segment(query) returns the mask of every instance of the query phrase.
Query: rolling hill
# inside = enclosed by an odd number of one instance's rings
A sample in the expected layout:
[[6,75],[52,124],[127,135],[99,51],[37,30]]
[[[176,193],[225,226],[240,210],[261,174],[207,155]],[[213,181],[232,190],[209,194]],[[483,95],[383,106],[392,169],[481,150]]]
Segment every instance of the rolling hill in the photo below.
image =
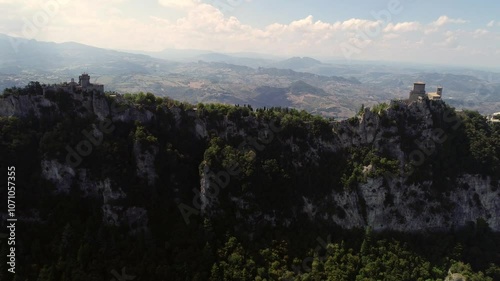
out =
[[[144,91],[193,103],[206,102],[237,104],[249,104],[253,106],[290,106],[327,116],[343,119],[353,116],[362,105],[374,105],[385,100],[406,98],[413,82],[421,80],[427,82],[427,90],[431,91],[439,85],[444,87],[444,99],[452,105],[478,110],[486,115],[497,111],[500,106],[500,73],[466,69],[455,69],[421,68],[401,65],[368,63],[325,63],[309,57],[297,57],[281,60],[275,57],[251,53],[228,54],[197,50],[166,50],[162,52],[140,54],[99,48],[71,42],[65,43],[44,42],[14,38],[0,34],[0,89],[16,86],[20,87],[32,81],[44,83],[58,83],[75,78],[83,72],[89,72],[93,82],[105,84],[105,90],[123,93]],[[295,93],[293,89],[311,88],[305,93]]]

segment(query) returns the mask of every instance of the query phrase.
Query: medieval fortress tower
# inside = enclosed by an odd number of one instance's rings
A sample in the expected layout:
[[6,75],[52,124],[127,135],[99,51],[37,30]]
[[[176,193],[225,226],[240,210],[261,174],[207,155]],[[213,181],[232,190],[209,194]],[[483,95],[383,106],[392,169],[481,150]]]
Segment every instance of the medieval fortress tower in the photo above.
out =
[[43,87],[43,92],[45,95],[46,91],[55,91],[62,90],[66,92],[76,93],[77,92],[91,92],[95,91],[102,94],[104,93],[104,85],[100,84],[96,84],[90,83],[90,77],[88,73],[84,73],[79,76],[79,81],[77,84],[72,77],[71,82],[65,82],[61,84],[50,85]]
[[436,92],[434,92],[426,93],[425,86],[426,84],[422,82],[416,82],[415,81],[414,86],[412,91],[410,91],[409,99],[410,103],[412,101],[428,99],[429,100],[441,100],[443,88],[442,87],[438,87]]

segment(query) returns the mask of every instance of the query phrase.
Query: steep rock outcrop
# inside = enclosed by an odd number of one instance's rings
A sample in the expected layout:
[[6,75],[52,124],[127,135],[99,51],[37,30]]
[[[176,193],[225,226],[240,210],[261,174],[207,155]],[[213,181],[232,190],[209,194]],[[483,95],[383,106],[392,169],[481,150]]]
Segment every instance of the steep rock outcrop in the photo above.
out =
[[[498,216],[500,212],[500,190],[499,183],[481,175],[463,174],[455,179],[456,185],[467,188],[456,188],[448,191],[436,192],[433,180],[428,179],[415,182],[411,181],[412,173],[408,169],[421,168],[429,172],[432,179],[433,167],[419,167],[418,157],[427,158],[435,151],[437,145],[443,142],[448,137],[440,126],[445,122],[452,132],[460,126],[457,119],[450,117],[449,110],[443,103],[432,103],[424,101],[410,103],[393,101],[387,110],[377,112],[367,109],[360,115],[351,119],[333,124],[334,137],[332,140],[312,139],[308,142],[309,147],[304,151],[293,137],[279,139],[282,145],[288,146],[291,152],[304,156],[293,160],[293,167],[300,168],[310,164],[315,165],[325,152],[335,152],[343,149],[368,146],[386,152],[399,161],[399,173],[373,177],[369,174],[375,167],[365,167],[366,182],[357,184],[353,190],[346,189],[339,191],[333,185],[331,194],[319,200],[302,196],[301,206],[292,206],[312,220],[320,220],[347,228],[363,228],[369,226],[376,230],[392,230],[408,232],[416,232],[424,230],[435,230],[442,231],[463,227],[467,222],[483,219],[496,231],[500,231]],[[247,224],[257,223],[256,217],[273,217],[268,223],[279,224],[298,218],[278,213],[262,213],[258,202],[249,202],[249,198],[258,196],[250,191],[237,197],[229,190],[231,200],[237,209],[244,211],[252,208],[258,210],[248,215]],[[217,209],[221,200],[227,200],[225,196],[220,194],[213,196],[213,191],[209,192],[210,184],[209,167],[203,166],[204,171],[200,182],[205,214],[215,216],[224,210]],[[229,132],[225,129],[219,132],[219,136],[227,138]],[[403,143],[403,139],[411,140],[410,148],[408,143]],[[230,123],[223,127],[232,128]]]
[[[201,215],[211,217],[226,215],[229,211],[219,206],[233,206],[236,217],[249,225],[267,223],[273,225],[289,225],[301,216],[348,228],[354,228],[370,226],[376,230],[418,231],[425,230],[444,230],[463,226],[482,217],[496,231],[500,231],[500,215],[499,183],[491,178],[473,174],[461,174],[455,180],[456,188],[435,193],[432,167],[422,167],[427,178],[416,181],[408,171],[414,164],[411,158],[416,155],[430,156],[445,136],[440,130],[443,123],[455,130],[460,126],[455,119],[449,117],[444,103],[423,101],[408,103],[394,101],[386,109],[378,111],[367,109],[357,116],[345,121],[331,123],[332,131],[325,137],[312,137],[307,134],[311,124],[305,124],[306,137],[296,135],[292,130],[283,135],[281,130],[272,131],[269,120],[264,121],[254,116],[242,116],[238,119],[226,117],[213,119],[194,110],[177,107],[163,107],[163,111],[173,120],[163,128],[162,134],[176,134],[182,129],[188,132],[187,136],[204,141],[216,136],[224,140],[236,149],[241,149],[257,139],[261,142],[250,149],[257,153],[274,143],[291,159],[290,173],[309,167],[318,167],[327,155],[348,154],[349,149],[367,147],[385,153],[398,162],[397,173],[385,175],[376,174],[377,167],[372,165],[364,166],[362,172],[364,179],[350,188],[340,187],[335,183],[327,183],[321,188],[329,192],[314,196],[293,190],[287,198],[294,201],[286,206],[287,213],[272,206],[262,207],[257,198],[262,195],[242,188],[237,192],[220,184],[217,191],[212,184],[218,171],[213,172],[206,162],[200,162],[198,184],[201,205],[194,207],[201,210]],[[38,118],[62,118],[75,112],[81,116],[94,115],[99,120],[109,119],[113,123],[124,123],[131,127],[135,122],[150,124],[157,120],[155,108],[132,104],[120,96],[111,98],[95,93],[69,94],[73,102],[72,108],[63,108],[60,103],[43,96],[10,96],[0,99],[0,116],[16,116],[22,118],[33,114]],[[40,164],[42,178],[52,182],[59,193],[68,193],[72,186],[77,186],[85,196],[101,196],[104,223],[118,225],[132,224],[145,228],[147,223],[133,223],[134,219],[147,222],[147,210],[141,206],[122,206],[116,202],[128,197],[126,189],[116,185],[113,178],[92,178],[88,169],[61,164],[58,160],[44,158]],[[158,154],[166,148],[153,145],[143,148],[135,141],[131,146],[130,156],[135,166],[135,174],[150,187],[157,186],[160,176],[157,171]],[[228,181],[236,182],[241,179],[224,170]],[[183,186],[175,186],[173,194],[179,195]],[[99,132],[94,125],[94,136],[100,138]],[[172,162],[179,165],[179,159]]]

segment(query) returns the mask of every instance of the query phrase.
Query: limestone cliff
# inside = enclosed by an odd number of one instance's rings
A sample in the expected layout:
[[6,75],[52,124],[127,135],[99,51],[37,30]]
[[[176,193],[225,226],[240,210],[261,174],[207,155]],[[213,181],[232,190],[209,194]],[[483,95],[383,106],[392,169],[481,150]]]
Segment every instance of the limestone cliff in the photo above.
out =
[[[46,119],[56,123],[70,116],[95,118],[92,135],[99,140],[113,136],[113,141],[106,145],[96,144],[105,159],[119,157],[112,163],[128,162],[115,174],[132,175],[147,194],[155,194],[164,189],[168,191],[168,199],[180,203],[198,202],[200,215],[208,217],[232,217],[251,228],[263,223],[287,226],[303,218],[349,228],[370,226],[376,230],[418,231],[451,229],[463,226],[469,221],[483,219],[496,231],[500,231],[500,187],[496,177],[459,171],[453,178],[438,179],[446,173],[438,173],[437,162],[428,160],[439,158],[447,143],[461,127],[460,121],[443,102],[418,101],[413,103],[393,102],[386,108],[378,110],[364,109],[359,115],[348,120],[315,127],[315,121],[302,122],[299,127],[287,126],[287,118],[273,120],[261,118],[254,114],[231,117],[230,113],[213,116],[201,109],[186,108],[182,105],[164,105],[136,104],[120,96],[111,97],[96,93],[70,94],[62,98],[26,95],[19,96],[11,95],[0,98],[0,115],[38,120]],[[110,175],[102,176],[91,166],[73,166],[62,158],[43,153],[39,157],[40,177],[53,184],[55,193],[68,193],[72,186],[76,186],[84,197],[100,198],[104,222],[108,224],[134,225],[134,230],[146,227],[148,220],[147,202],[134,203],[135,197],[130,197],[128,183]],[[338,166],[347,163],[354,153],[363,149],[378,152],[394,163],[392,171],[384,168],[388,160],[384,159],[363,166],[360,172],[352,172],[360,179],[352,184],[343,185],[335,173],[350,173],[349,169],[332,165],[332,181],[327,180],[328,172],[322,174],[326,179],[310,178],[308,187],[300,187],[290,190],[281,185],[309,177],[304,171],[325,169],[322,164],[333,160],[328,157],[338,157]],[[217,137],[224,143],[220,148],[227,155],[234,155],[240,167],[245,166],[246,171],[229,171],[227,158],[215,157],[208,162],[210,141]],[[253,181],[260,164],[265,164],[267,171],[274,171],[265,184],[279,186],[265,197],[257,187],[263,183]],[[137,125],[144,126],[152,138],[131,141],[122,148],[116,148],[121,138],[132,138]],[[108,121],[113,130],[102,133],[96,123]],[[197,186],[185,186],[181,183],[197,182]],[[177,167],[184,167],[181,172],[173,172]],[[92,154],[86,158],[99,156]]]

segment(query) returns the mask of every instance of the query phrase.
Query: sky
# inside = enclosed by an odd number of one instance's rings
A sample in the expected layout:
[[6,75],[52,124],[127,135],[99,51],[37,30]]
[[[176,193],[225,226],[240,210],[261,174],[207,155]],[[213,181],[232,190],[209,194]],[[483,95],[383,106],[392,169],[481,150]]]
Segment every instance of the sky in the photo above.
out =
[[158,51],[171,48],[180,49],[197,49],[228,53],[241,52],[253,52],[284,56],[308,56],[318,58],[330,57],[338,59],[388,61],[469,66],[496,67],[500,66],[500,1],[482,0],[471,1],[461,0],[288,0],[88,0],[84,1],[68,0],[0,0],[0,10],[4,11],[0,21],[0,33],[41,41],[76,42],[103,48],[127,50]]

